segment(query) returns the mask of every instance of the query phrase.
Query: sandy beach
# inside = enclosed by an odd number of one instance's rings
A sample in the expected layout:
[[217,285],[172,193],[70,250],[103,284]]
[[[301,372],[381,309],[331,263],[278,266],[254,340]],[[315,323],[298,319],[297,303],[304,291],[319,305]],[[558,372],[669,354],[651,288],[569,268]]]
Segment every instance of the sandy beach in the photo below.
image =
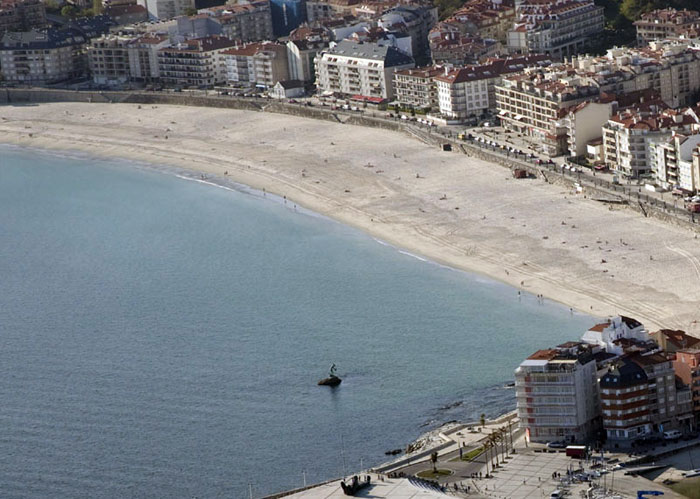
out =
[[0,142],[49,149],[77,150],[103,157],[118,157],[153,163],[167,164],[227,177],[244,184],[283,196],[293,202],[363,230],[384,241],[448,265],[490,276],[531,294],[558,301],[574,309],[600,317],[621,313],[640,319],[651,331],[661,327],[681,329],[700,337],[700,281],[700,246],[694,232],[655,221],[623,207],[612,208],[538,179],[514,180],[507,169],[456,153],[440,152],[400,133],[266,113],[190,107],[111,104],[49,103],[38,105],[0,107]]

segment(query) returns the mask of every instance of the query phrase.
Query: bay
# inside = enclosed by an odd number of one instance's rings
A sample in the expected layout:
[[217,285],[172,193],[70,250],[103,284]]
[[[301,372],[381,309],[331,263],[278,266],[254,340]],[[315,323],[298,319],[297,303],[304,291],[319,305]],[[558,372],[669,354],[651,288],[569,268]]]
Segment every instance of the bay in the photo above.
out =
[[[66,156],[0,146],[0,488],[4,497],[247,497],[250,484],[256,497],[302,485],[303,471],[309,484],[383,462],[385,450],[402,447],[423,432],[451,419],[476,420],[480,414],[496,415],[515,407],[513,390],[503,388],[522,359],[535,350],[577,337],[595,321],[555,303],[538,304],[536,298],[489,279],[437,265],[380,243],[364,233],[253,191],[224,189],[125,162]],[[344,383],[335,391],[315,384],[335,362]]]

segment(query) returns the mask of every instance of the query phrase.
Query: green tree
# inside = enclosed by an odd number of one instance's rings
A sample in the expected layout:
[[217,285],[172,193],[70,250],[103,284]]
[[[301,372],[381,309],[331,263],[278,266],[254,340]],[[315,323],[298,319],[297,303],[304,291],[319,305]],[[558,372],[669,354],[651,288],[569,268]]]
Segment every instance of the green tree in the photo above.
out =
[[436,473],[437,471],[436,464],[438,460],[438,453],[439,452],[435,451],[431,453],[430,458],[433,468],[433,472]]
[[186,16],[192,16],[197,15],[197,9],[193,7],[187,7],[184,12]]
[[74,6],[70,5],[65,5],[61,10],[61,15],[64,17],[72,18],[76,17],[76,16],[78,12],[76,8]]
[[93,0],[92,4],[92,8],[94,15],[99,15],[103,13],[103,7],[102,0]]

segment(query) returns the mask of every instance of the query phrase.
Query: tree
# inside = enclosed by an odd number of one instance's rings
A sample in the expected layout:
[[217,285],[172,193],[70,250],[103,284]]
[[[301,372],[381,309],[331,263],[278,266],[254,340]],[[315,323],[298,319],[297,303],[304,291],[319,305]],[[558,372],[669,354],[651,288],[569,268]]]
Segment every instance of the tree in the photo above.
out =
[[480,423],[481,427],[485,427],[486,417],[486,415],[482,413],[480,416]]
[[192,16],[197,15],[197,9],[193,7],[187,7],[184,12],[186,16]]
[[103,13],[103,5],[102,0],[93,0],[92,5],[92,10],[94,13],[94,15],[99,15]]
[[436,464],[438,460],[438,453],[439,452],[435,451],[431,453],[430,458],[433,468],[433,472],[436,473],[437,471]]
[[77,10],[74,6],[70,5],[65,5],[61,10],[61,15],[64,17],[73,18],[77,15]]

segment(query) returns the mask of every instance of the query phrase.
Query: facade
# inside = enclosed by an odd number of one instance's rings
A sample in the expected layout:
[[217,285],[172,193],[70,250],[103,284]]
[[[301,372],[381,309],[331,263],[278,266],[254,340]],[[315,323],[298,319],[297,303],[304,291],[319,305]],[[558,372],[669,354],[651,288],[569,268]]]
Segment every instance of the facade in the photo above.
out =
[[287,56],[289,67],[289,77],[294,80],[298,80],[306,82],[313,82],[315,78],[315,71],[314,60],[317,55],[326,45],[325,43],[312,43],[305,40],[291,40],[286,43],[287,51]]
[[567,143],[568,154],[573,157],[579,157],[586,156],[588,143],[601,137],[601,129],[611,116],[615,107],[612,102],[593,102],[585,101],[572,108],[569,108],[568,113],[564,122],[567,129]]
[[449,119],[458,120],[463,120],[469,117],[483,114],[489,108],[488,95],[488,80],[491,75],[490,70],[477,66],[472,66],[453,71],[435,78],[438,92],[439,110],[441,115]]
[[226,79],[229,84],[238,86],[249,87],[258,86],[262,88],[271,88],[281,81],[289,81],[289,75],[286,45],[275,42],[259,42],[224,50],[222,54],[226,72]]
[[60,30],[51,28],[43,31],[7,32],[0,40],[0,80],[27,84],[40,85],[60,82],[83,76],[86,72],[87,62],[85,55],[86,38],[77,31],[69,29]]
[[532,55],[509,58],[492,58],[482,64],[469,66],[457,69],[445,69],[444,73],[434,76],[438,93],[440,114],[449,119],[463,120],[469,117],[481,114],[488,110],[496,110],[495,87],[500,85],[503,77],[509,75],[521,72],[526,68],[543,68],[552,63],[547,55]]
[[44,4],[39,0],[0,0],[0,36],[8,31],[12,31],[21,32],[39,28],[43,28],[47,26],[46,14]]
[[87,52],[89,68],[95,83],[110,85],[125,83],[130,80],[130,69],[128,47],[133,38],[130,37],[115,35],[104,35],[99,38],[92,39],[87,47]]
[[393,74],[398,70],[413,68],[415,64],[412,58],[393,47],[381,46],[374,43],[357,44],[345,40],[316,57],[316,63],[317,86],[319,93],[339,93],[352,96],[356,95],[386,99],[393,99],[394,95],[393,80]]
[[629,357],[632,361],[638,364],[645,372],[649,380],[649,394],[648,405],[650,412],[650,421],[652,433],[661,433],[670,429],[687,429],[692,416],[687,411],[691,408],[679,406],[679,399],[676,387],[676,376],[673,366],[673,355],[660,353],[643,355],[639,354]]
[[597,372],[593,346],[580,343],[568,343],[555,348],[536,352],[521,363],[515,372],[515,385],[518,416],[529,440],[535,442],[565,441],[570,443],[588,441],[599,428],[600,404],[597,385]]
[[129,60],[129,66],[130,76],[133,80],[147,82],[152,82],[160,79],[160,72],[158,62],[158,54],[159,50],[170,45],[169,38],[166,34],[148,34],[137,37],[128,44],[127,49]]
[[409,5],[398,5],[384,12],[377,21],[377,25],[385,31],[391,33],[401,33],[410,36],[412,47],[411,55],[418,61],[428,61],[430,57],[430,48],[428,42],[428,35],[431,29],[437,22],[437,7],[429,7]]
[[673,363],[674,369],[677,375],[686,385],[690,386],[691,394],[691,402],[692,410],[696,426],[700,421],[700,347],[694,348],[683,349],[676,352],[676,358]]
[[609,442],[630,441],[652,433],[650,406],[649,380],[646,373],[642,367],[628,359],[623,359],[613,365],[601,378],[599,384],[603,418],[603,425]]
[[355,7],[360,4],[360,0],[306,0],[307,18],[308,22],[319,21],[336,17],[352,14]]
[[235,42],[227,38],[219,36],[190,40],[173,46],[161,48],[158,52],[159,77],[164,84],[185,87],[207,87],[226,82],[226,69],[221,56],[222,51],[233,46]]
[[305,95],[304,84],[302,81],[296,80],[290,80],[286,81],[279,81],[269,90],[270,97],[280,99],[301,97]]
[[398,71],[394,73],[394,87],[396,99],[401,106],[426,110],[434,110],[439,109],[437,85],[434,78],[439,75],[445,72],[444,68],[437,66],[431,66],[423,68],[409,69]]
[[516,23],[508,33],[507,47],[511,53],[544,53],[556,58],[562,59],[568,56],[579,53],[586,45],[589,38],[602,31],[604,26],[603,6],[596,6],[593,0],[554,0],[550,1],[536,0],[523,0],[516,6]]
[[638,20],[634,22],[637,34],[637,44],[641,46],[645,45],[651,41],[682,37],[689,38],[697,38],[700,34],[700,12],[684,10],[679,11],[675,9],[669,8],[649,12],[641,14]]
[[672,132],[671,136],[665,141],[655,144],[655,163],[652,167],[655,178],[662,187],[669,189],[680,188],[688,192],[696,192],[700,187],[700,173],[697,169],[697,165],[693,163],[693,157],[700,149],[700,130],[691,134]]
[[147,10],[149,18],[153,20],[165,20],[174,18],[178,16],[186,15],[188,11],[195,8],[195,0],[137,0],[139,5],[143,6]]
[[270,0],[270,4],[273,32],[276,38],[289,35],[291,31],[299,27],[302,23],[306,21],[306,4],[305,0]]
[[270,40],[274,39],[272,24],[271,10],[269,0],[253,0],[246,3],[234,3],[198,10],[198,17],[207,17],[211,23],[216,25],[215,31],[210,31],[206,35],[219,34],[244,43],[258,41]]
[[682,133],[692,130],[694,126],[698,126],[700,120],[692,109],[677,111],[653,104],[626,109],[615,115],[603,126],[604,160],[606,165],[628,177],[635,178],[652,175],[657,168],[659,161],[656,157],[659,150],[656,146],[671,137],[673,130]]
[[533,69],[526,69],[523,73],[503,78],[502,83],[495,87],[496,104],[502,124],[507,130],[523,134],[538,142],[543,151],[551,156],[561,155],[568,147],[568,130],[562,120],[568,113],[570,109],[582,102],[599,100],[600,89],[586,80],[571,75],[563,68],[553,67],[551,71],[543,72]]

